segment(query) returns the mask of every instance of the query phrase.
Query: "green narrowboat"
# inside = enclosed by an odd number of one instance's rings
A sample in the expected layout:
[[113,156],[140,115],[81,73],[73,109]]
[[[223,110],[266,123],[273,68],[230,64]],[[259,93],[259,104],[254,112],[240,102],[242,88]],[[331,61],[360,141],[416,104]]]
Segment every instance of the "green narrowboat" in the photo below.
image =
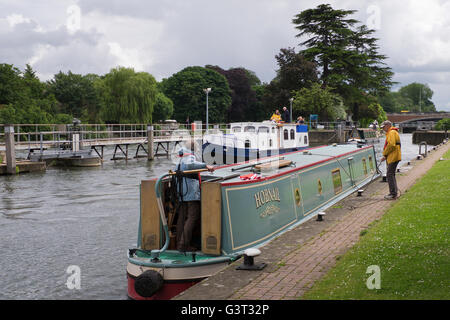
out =
[[156,180],[143,180],[140,187],[141,195],[141,205],[137,246],[128,250],[127,276],[128,280],[128,296],[133,299],[169,299],[199,281],[216,273],[243,255],[245,250],[263,246],[277,236],[316,216],[320,212],[379,177],[374,146],[349,144],[335,145],[323,146],[266,158],[217,167],[214,172],[197,172],[201,190],[201,216],[199,228],[194,234],[198,242],[198,250],[190,252],[181,252],[176,250],[176,207],[170,194],[176,186],[170,175],[177,174],[188,174],[182,172],[166,174]]

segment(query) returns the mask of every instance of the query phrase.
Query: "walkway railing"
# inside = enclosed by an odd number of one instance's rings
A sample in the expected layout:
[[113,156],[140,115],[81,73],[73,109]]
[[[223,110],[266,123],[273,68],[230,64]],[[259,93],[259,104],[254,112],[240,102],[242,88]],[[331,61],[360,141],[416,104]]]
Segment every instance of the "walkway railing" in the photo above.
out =
[[[42,148],[42,146],[60,147],[71,142],[71,135],[75,132],[80,133],[80,143],[88,145],[96,145],[110,141],[125,141],[139,143],[146,141],[148,124],[81,124],[77,125],[71,124],[14,124],[14,137],[16,148],[21,149]],[[153,135],[155,141],[168,141],[176,133],[193,135],[195,130],[198,135],[201,126],[201,135],[206,131],[206,125],[201,123],[153,123]],[[313,130],[336,130],[340,125],[343,130],[352,129],[358,123],[341,121],[343,122],[322,122],[306,123]],[[208,129],[214,131],[219,130],[229,134],[229,124],[218,123],[220,124],[209,124]],[[0,124],[0,148],[4,148],[4,124]]]

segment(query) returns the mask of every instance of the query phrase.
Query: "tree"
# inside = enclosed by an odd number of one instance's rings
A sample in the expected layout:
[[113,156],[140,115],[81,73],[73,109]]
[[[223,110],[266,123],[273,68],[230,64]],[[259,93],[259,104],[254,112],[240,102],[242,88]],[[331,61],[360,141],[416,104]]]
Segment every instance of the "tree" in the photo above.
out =
[[18,100],[23,94],[24,84],[22,80],[20,70],[12,65],[6,64],[0,64],[0,105],[5,105],[10,104]]
[[266,88],[265,92],[266,94],[264,98],[267,109],[273,109],[270,111],[273,111],[289,104],[289,100],[292,96],[294,91],[300,90],[302,88],[306,88],[311,86],[311,83],[318,81],[318,71],[315,62],[308,61],[302,54],[296,53],[294,48],[289,48],[285,49],[280,49],[280,53],[275,56],[279,67],[276,76]]
[[46,85],[40,81],[38,77],[37,78],[36,73],[29,64],[26,64],[26,67],[23,73],[23,77],[24,83],[27,88],[29,91],[29,95],[33,98],[40,99],[44,97],[44,94],[46,89]]
[[80,74],[75,74],[70,71],[66,74],[61,71],[55,75],[53,79],[48,82],[50,92],[53,93],[60,104],[60,112],[70,114],[74,117],[81,118],[86,121],[88,121],[91,115],[97,113],[97,107],[99,103],[99,98],[92,81]]
[[442,131],[450,130],[450,118],[446,118],[446,119],[439,120],[435,127],[436,130],[444,130]]
[[228,70],[224,70],[220,67],[207,65],[206,67],[215,71],[225,76],[231,91],[231,105],[227,112],[227,122],[246,121],[250,121],[253,117],[252,113],[253,111],[251,107],[255,106],[256,102],[256,94],[251,85],[252,81],[254,83],[261,83],[254,73],[243,68],[231,68]]
[[309,37],[299,44],[307,48],[300,52],[308,59],[317,63],[321,70],[320,79],[324,88],[329,86],[344,99],[344,103],[355,119],[365,117],[358,111],[361,105],[369,103],[368,98],[381,95],[387,92],[393,83],[391,69],[385,65],[384,61],[387,57],[378,53],[377,39],[370,36],[375,30],[369,30],[365,25],[354,27],[359,21],[346,17],[356,10],[334,10],[329,4],[323,4],[314,9],[309,9],[297,14],[292,21],[300,32],[296,37]]
[[118,67],[110,70],[110,72],[104,76],[100,83],[96,83],[95,87],[99,90],[102,101],[102,118],[106,121],[114,123],[151,123],[153,110],[156,101],[157,89],[157,83],[153,76],[145,72],[135,72],[133,68]]
[[404,110],[412,110],[414,109],[413,105],[413,101],[409,98],[403,96],[398,92],[388,92],[388,93],[382,96],[378,97],[378,100],[381,106],[383,107],[384,111],[389,113],[396,112],[400,112]]
[[197,66],[191,66],[182,70],[161,82],[161,87],[165,95],[173,101],[174,105],[174,112],[173,117],[179,122],[185,122],[188,117],[191,122],[197,120],[206,122],[206,95],[203,90],[206,88],[211,88],[208,105],[209,123],[222,123],[226,121],[226,113],[231,104],[230,88],[225,77],[214,70]]
[[403,87],[399,89],[399,94],[404,98],[412,100],[412,108],[408,109],[411,111],[431,112],[436,112],[435,106],[431,99],[433,95],[433,91],[429,87],[427,84],[423,84],[414,82]]
[[374,102],[368,105],[363,105],[362,108],[366,110],[364,110],[365,117],[360,119],[359,122],[361,127],[367,127],[376,120],[380,125],[383,121],[387,120],[387,117],[385,112],[382,107],[379,103]]
[[339,119],[344,119],[346,116],[342,103],[342,98],[338,95],[332,92],[330,87],[322,88],[319,83],[313,83],[310,88],[303,88],[294,92],[294,98],[292,107],[293,109],[293,115],[294,119],[301,115],[306,118],[311,114],[318,114],[320,121],[333,121]]
[[173,113],[173,102],[161,92],[158,92],[156,96],[156,100],[155,102],[154,109],[152,117],[153,122],[170,119]]
[[[23,73],[17,68],[11,65],[4,64],[0,64],[0,123],[21,123],[25,124],[34,123],[50,123],[54,122],[57,108],[57,102],[54,96],[48,93],[46,85],[40,82],[32,68],[28,65]],[[27,130],[25,127],[23,130]]]

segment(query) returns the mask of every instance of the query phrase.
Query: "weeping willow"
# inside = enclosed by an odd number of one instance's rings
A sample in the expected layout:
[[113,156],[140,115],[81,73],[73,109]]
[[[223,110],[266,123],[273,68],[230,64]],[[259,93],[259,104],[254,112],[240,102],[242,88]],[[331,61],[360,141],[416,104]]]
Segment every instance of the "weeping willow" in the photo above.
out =
[[153,76],[145,72],[136,72],[131,68],[118,67],[111,70],[104,78],[103,92],[104,106],[104,118],[111,122],[124,123],[151,123],[153,110],[156,101],[157,89],[157,83]]

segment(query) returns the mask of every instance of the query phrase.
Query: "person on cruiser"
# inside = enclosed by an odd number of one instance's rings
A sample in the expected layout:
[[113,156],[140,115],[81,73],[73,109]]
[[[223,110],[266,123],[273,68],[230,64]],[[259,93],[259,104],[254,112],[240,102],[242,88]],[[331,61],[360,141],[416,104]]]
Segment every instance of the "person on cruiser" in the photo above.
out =
[[381,162],[386,160],[387,164],[387,169],[386,176],[389,187],[390,193],[384,197],[385,199],[390,200],[396,199],[398,195],[398,191],[396,179],[395,175],[397,166],[401,159],[401,148],[400,137],[398,132],[398,128],[392,126],[392,124],[388,119],[382,123],[380,127],[386,132],[386,139],[383,151],[383,157],[381,158]]
[[277,109],[270,119],[272,121],[276,122],[280,122],[281,120],[281,116],[279,110]]
[[[177,250],[184,252],[187,251],[196,251],[197,249],[191,243],[193,232],[200,219],[201,211],[200,200],[201,198],[199,180],[183,177],[180,182],[182,186],[177,186],[177,189],[180,190],[179,199],[181,203],[177,219],[176,234]],[[192,150],[195,144],[193,140],[190,145],[190,150],[186,148],[181,148],[178,153],[180,159],[176,169],[180,171],[201,169],[205,168],[212,172],[214,171],[214,167],[201,162],[196,161],[194,154]]]
[[281,116],[282,118],[282,122],[283,120],[286,124],[287,123],[291,122],[290,115],[290,113],[288,109],[287,111],[287,107],[283,107],[283,112]]

